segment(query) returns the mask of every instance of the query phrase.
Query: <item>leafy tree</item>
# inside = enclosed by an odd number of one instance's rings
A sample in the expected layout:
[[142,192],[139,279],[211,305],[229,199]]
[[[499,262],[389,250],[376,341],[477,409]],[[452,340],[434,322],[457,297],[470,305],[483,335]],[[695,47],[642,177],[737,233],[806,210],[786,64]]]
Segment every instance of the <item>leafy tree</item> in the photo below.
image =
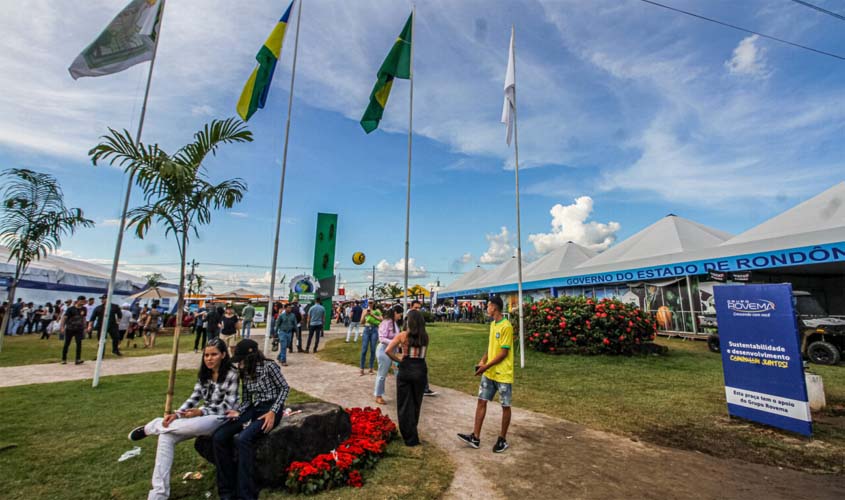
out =
[[[31,263],[58,249],[61,245],[62,237],[73,234],[78,227],[93,227],[95,222],[84,217],[81,208],[65,208],[61,187],[53,176],[24,169],[13,169],[3,171],[0,177],[6,184],[3,193],[0,221],[0,243],[8,247],[10,253],[9,260],[16,259],[15,273],[9,292],[9,305],[14,303],[17,285]],[[11,313],[6,313],[0,326],[0,351]]]
[[403,292],[403,288],[397,283],[377,283],[375,293],[376,296],[380,296],[384,298],[396,298],[401,296]]
[[229,209],[241,201],[247,188],[243,180],[236,178],[213,184],[208,181],[203,163],[209,154],[214,155],[221,144],[251,142],[252,134],[239,119],[230,118],[225,120],[213,120],[194,135],[194,140],[171,155],[162,150],[157,144],[149,145],[135,142],[128,131],[118,132],[109,128],[109,135],[103,137],[102,142],[89,152],[94,164],[104,161],[124,167],[144,193],[145,204],[131,210],[127,215],[137,237],[143,239],[153,224],[157,223],[164,227],[166,236],[174,235],[181,262],[176,324],[165,408],[166,414],[171,412],[178,356],[178,347],[181,330],[186,278],[186,257],[191,235],[198,236],[199,226],[210,224],[213,209]]
[[146,280],[146,286],[149,288],[156,288],[161,285],[164,280],[164,276],[160,273],[152,273],[144,276]]
[[189,293],[192,293],[200,295],[206,292],[209,292],[213,290],[212,286],[206,282],[206,278],[202,275],[196,273],[193,278],[193,282],[192,286],[189,290]]

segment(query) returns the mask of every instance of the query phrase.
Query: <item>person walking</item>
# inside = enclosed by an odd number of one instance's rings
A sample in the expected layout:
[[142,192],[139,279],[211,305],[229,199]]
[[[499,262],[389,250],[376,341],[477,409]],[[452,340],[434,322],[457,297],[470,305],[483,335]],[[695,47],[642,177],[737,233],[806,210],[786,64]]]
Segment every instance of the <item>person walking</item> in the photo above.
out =
[[158,309],[159,305],[159,301],[155,299],[147,310],[146,321],[144,325],[145,345],[150,348],[154,348],[157,334],[159,330],[159,320],[161,313]]
[[16,302],[9,307],[9,313],[10,315],[6,334],[17,337],[19,328],[23,325],[22,316],[22,310],[24,306],[23,300],[20,296]]
[[[292,305],[292,313],[294,314],[297,323],[295,331],[296,338],[297,344],[297,352],[299,353],[303,352],[302,345],[302,330],[303,314],[298,301],[294,301]],[[289,351],[293,354],[293,347],[292,342],[289,346]]]
[[119,343],[126,339],[128,346],[134,335],[134,331],[132,334],[132,338],[130,338],[130,330],[133,320],[129,303],[122,303],[120,307],[121,309],[121,316],[118,325]]
[[237,341],[237,335],[240,323],[239,317],[235,313],[233,307],[227,306],[223,315],[220,320],[221,325],[220,336],[232,349]]
[[[397,407],[400,432],[407,447],[421,445],[417,428],[420,415],[424,389],[427,377],[426,353],[429,340],[425,327],[425,321],[421,312],[416,310],[410,310],[407,317],[407,329],[401,332],[391,340],[387,347],[387,353],[390,358],[399,363],[399,373],[397,377]],[[395,353],[398,346],[401,350],[401,357]]]
[[207,332],[206,325],[207,313],[206,309],[199,309],[194,319],[194,326],[193,326],[195,335],[194,352],[198,352],[198,347],[206,345],[207,341]]
[[359,330],[363,312],[363,309],[360,305],[359,301],[355,301],[350,313],[349,324],[346,337],[346,343],[348,343],[353,330],[353,328],[355,332],[354,337],[354,342],[357,342],[360,330]]
[[378,327],[382,320],[382,313],[375,304],[372,308],[367,308],[364,312],[362,320],[365,326],[362,338],[362,346],[360,363],[361,375],[365,374],[364,369],[368,349],[370,351],[369,370],[369,375],[374,373],[373,367],[376,355],[376,346],[378,343]]
[[242,338],[250,338],[251,332],[251,328],[255,315],[255,309],[250,302],[243,309],[241,315],[241,334]]
[[223,308],[218,306],[218,307],[211,306],[206,316],[206,322],[207,336],[209,341],[218,338],[220,333],[221,320],[224,313]]
[[62,364],[66,364],[68,351],[71,341],[75,341],[76,345],[76,351],[75,364],[79,365],[85,362],[81,358],[81,347],[83,338],[85,334],[87,310],[85,306],[86,302],[85,296],[79,296],[75,304],[67,307],[62,318],[61,329],[64,335],[64,341],[62,353]]
[[514,373],[513,346],[513,329],[508,319],[503,317],[503,302],[500,297],[494,296],[488,301],[487,312],[493,321],[490,325],[490,330],[487,351],[476,366],[475,376],[481,376],[473,432],[469,434],[458,434],[458,438],[474,448],[480,448],[480,435],[487,409],[487,405],[498,391],[502,410],[501,432],[493,448],[493,452],[502,453],[510,447],[506,440],[511,418],[512,386]]
[[378,328],[379,341],[376,352],[378,367],[374,390],[375,402],[382,405],[387,404],[384,399],[386,379],[393,362],[387,354],[387,347],[393,339],[399,332],[398,321],[402,319],[403,309],[401,305],[395,305],[387,309],[383,314],[383,318]]
[[152,488],[148,494],[148,500],[165,500],[169,498],[171,470],[174,458],[175,446],[182,441],[201,436],[211,436],[225,421],[225,413],[236,406],[239,381],[238,371],[232,365],[227,346],[221,340],[217,339],[208,344],[204,349],[197,380],[192,393],[176,412],[154,419],[145,425],[134,429],[129,435],[130,441],[138,441],[150,435],[159,436],[152,479]]
[[225,414],[230,420],[216,430],[212,438],[219,496],[221,500],[230,499],[257,500],[259,491],[254,478],[255,472],[256,443],[262,435],[270,432],[280,421],[289,392],[289,387],[278,365],[264,357],[255,341],[251,339],[243,339],[237,345],[231,362],[238,364],[242,380],[242,401],[237,409],[230,410]]
[[[89,325],[92,323],[92,318],[95,307],[95,298],[92,296],[88,297],[86,307],[87,314],[86,319],[86,324]],[[89,327],[87,330],[87,335],[88,339],[91,339],[92,333],[91,329]]]
[[279,349],[278,360],[282,366],[288,366],[286,361],[287,355],[287,348],[292,342],[292,337],[297,324],[296,317],[293,313],[292,309],[292,305],[289,303],[285,305],[283,312],[278,317],[276,321],[276,328],[275,333],[279,340]]
[[[112,348],[112,353],[118,356],[123,356],[119,349],[120,338],[119,333],[119,322],[123,314],[120,308],[115,304],[111,304],[108,308],[109,330],[107,333],[111,338]],[[92,331],[97,331],[97,338],[99,339],[103,330],[107,296],[103,294],[100,298],[102,302],[96,307],[91,315],[91,320],[88,326],[89,339]]]
[[320,304],[318,299],[315,298],[307,313],[306,320],[309,330],[305,351],[306,352],[310,351],[312,337],[315,337],[314,349],[314,353],[318,351],[319,340],[323,330],[326,312],[324,307]]

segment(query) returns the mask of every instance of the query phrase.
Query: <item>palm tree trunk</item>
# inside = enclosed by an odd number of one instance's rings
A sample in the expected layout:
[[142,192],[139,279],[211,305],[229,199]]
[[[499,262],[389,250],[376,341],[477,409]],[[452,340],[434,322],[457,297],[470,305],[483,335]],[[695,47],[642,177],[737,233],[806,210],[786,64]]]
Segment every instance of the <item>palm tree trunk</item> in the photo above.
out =
[[176,321],[173,338],[173,344],[171,365],[169,375],[165,406],[165,414],[172,413],[172,405],[175,387],[175,382],[178,360],[179,346],[179,342],[182,325],[183,312],[185,278],[187,250],[187,237],[189,228],[184,227],[182,233],[182,244],[179,291],[178,290]]

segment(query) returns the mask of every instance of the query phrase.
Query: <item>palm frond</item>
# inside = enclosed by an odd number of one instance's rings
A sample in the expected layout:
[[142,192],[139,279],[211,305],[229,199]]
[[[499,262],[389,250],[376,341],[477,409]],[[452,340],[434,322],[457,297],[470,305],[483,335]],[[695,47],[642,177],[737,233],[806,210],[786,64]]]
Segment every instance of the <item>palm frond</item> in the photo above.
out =
[[252,132],[247,129],[245,123],[233,116],[224,120],[213,120],[210,124],[206,124],[203,129],[194,135],[194,142],[186,145],[174,155],[174,159],[181,163],[194,165],[199,169],[208,154],[214,155],[220,144],[252,142],[253,138]]

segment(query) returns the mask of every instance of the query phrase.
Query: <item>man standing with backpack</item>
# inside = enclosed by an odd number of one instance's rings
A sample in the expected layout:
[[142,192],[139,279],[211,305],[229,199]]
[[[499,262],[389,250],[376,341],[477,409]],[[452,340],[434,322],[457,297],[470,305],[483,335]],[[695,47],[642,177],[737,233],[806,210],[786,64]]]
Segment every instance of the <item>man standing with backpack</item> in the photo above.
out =
[[346,343],[348,343],[353,330],[353,328],[355,332],[354,337],[354,342],[358,342],[357,341],[360,331],[359,329],[363,313],[363,310],[358,301],[355,301],[353,307],[351,308],[349,321],[350,320],[346,337]]
[[85,296],[79,296],[74,304],[67,308],[62,318],[61,329],[64,334],[64,342],[62,354],[62,364],[66,364],[68,349],[72,340],[76,341],[76,357],[75,364],[79,365],[84,362],[81,358],[81,346],[83,338],[85,334],[87,311],[85,307],[86,300]]

